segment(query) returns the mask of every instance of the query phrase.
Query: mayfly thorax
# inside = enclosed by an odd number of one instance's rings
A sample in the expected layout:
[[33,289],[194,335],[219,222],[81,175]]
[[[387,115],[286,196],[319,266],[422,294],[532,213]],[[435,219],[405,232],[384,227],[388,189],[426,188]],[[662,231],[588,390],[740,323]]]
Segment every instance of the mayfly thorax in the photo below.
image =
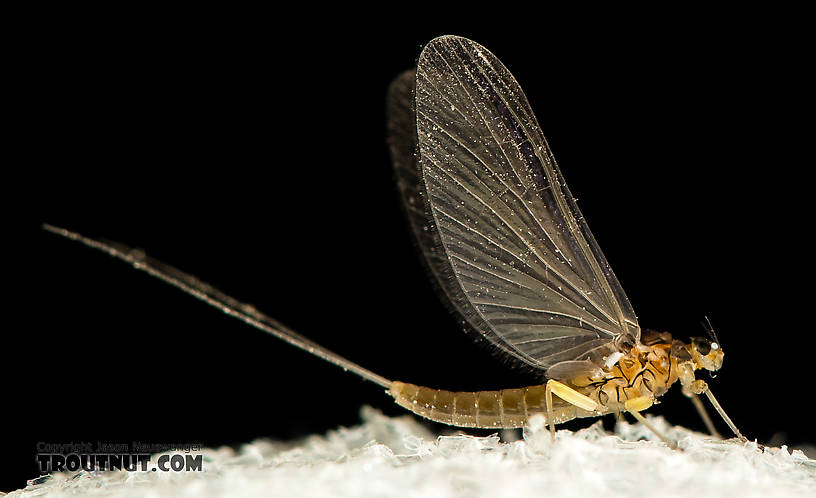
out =
[[429,42],[419,57],[416,69],[401,74],[390,86],[388,98],[389,141],[398,187],[415,239],[447,305],[463,317],[468,327],[504,356],[541,374],[541,384],[497,391],[453,392],[386,379],[320,346],[249,306],[237,301],[193,277],[121,245],[103,243],[48,224],[44,228],[115,256],[250,324],[385,388],[400,406],[429,419],[460,427],[509,428],[526,426],[534,414],[545,418],[549,426],[576,418],[628,412],[648,426],[641,413],[678,380],[714,434],[716,433],[697,395],[704,394],[736,435],[743,438],[702,379],[695,379],[695,370],[719,370],[724,354],[714,336],[682,342],[665,333],[642,331],[629,301],[596,242],[565,182],[524,94],[515,79],[494,55],[478,44],[462,37],[442,36]]

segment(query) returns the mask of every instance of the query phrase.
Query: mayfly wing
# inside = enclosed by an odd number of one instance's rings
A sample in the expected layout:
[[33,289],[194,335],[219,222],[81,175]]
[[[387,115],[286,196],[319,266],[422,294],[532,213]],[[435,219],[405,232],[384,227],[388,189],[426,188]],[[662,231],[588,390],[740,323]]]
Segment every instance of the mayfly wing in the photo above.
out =
[[524,93],[511,74],[494,55],[475,42],[455,36],[444,36],[431,41],[423,50],[418,61],[415,88],[415,100],[418,164],[422,176],[421,183],[435,234],[443,249],[441,256],[429,247],[423,251],[445,259],[458,288],[452,295],[464,295],[470,306],[458,306],[470,324],[490,341],[532,367],[545,370],[557,364],[575,360],[597,360],[617,348],[617,340],[626,336],[637,341],[640,331],[634,311],[585,222],[562,177]]
[[417,160],[418,154],[417,124],[415,109],[415,94],[416,70],[412,69],[404,72],[394,79],[389,88],[387,102],[388,141],[398,189],[402,198],[404,210],[418,247],[438,289],[440,297],[449,309],[460,314],[462,326],[477,333],[472,335],[476,338],[482,337],[498,347],[506,359],[515,360],[521,365],[530,366],[511,349],[504,342],[481,317],[462,290],[448,259],[441,239],[436,229]]
[[441,238],[437,230],[423,180],[423,175],[418,163],[418,145],[415,103],[416,70],[409,70],[399,75],[390,85],[387,99],[388,139],[397,185],[403,201],[403,205],[418,246],[424,256],[424,260],[440,292],[440,296],[447,306],[458,313],[462,319],[462,326],[477,333],[473,337],[482,337],[498,348],[505,358],[520,364],[540,370],[542,365],[533,363],[501,338],[481,316],[465,294],[450,263]]

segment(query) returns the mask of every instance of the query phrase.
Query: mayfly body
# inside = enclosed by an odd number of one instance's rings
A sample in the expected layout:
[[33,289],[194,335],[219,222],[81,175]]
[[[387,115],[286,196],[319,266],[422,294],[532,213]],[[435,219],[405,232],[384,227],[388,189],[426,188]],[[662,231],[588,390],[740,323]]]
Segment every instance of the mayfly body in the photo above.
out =
[[554,436],[554,425],[576,418],[627,412],[649,427],[641,413],[678,380],[716,435],[697,395],[704,394],[734,433],[744,439],[711,392],[706,382],[695,378],[695,370],[718,370],[724,354],[714,336],[683,342],[666,333],[641,330],[633,308],[597,244],[563,178],[526,97],[513,76],[491,52],[469,39],[444,35],[427,43],[414,70],[401,74],[390,86],[388,101],[389,144],[402,201],[425,262],[449,306],[460,313],[469,327],[501,354],[540,373],[541,384],[521,388],[474,392],[453,392],[386,379],[318,345],[248,305],[239,302],[187,274],[123,246],[101,242],[49,224],[46,229],[112,255],[250,324],[385,388],[400,406],[431,420],[459,427],[484,428],[524,427],[534,415],[543,416]]

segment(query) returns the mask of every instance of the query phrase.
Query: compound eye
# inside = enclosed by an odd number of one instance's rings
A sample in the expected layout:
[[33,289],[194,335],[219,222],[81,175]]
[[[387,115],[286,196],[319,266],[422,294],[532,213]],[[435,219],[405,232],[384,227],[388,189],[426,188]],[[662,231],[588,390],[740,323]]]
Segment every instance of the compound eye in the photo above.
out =
[[692,340],[695,348],[701,355],[705,356],[709,354],[711,350],[711,343],[707,339],[701,338],[693,338]]

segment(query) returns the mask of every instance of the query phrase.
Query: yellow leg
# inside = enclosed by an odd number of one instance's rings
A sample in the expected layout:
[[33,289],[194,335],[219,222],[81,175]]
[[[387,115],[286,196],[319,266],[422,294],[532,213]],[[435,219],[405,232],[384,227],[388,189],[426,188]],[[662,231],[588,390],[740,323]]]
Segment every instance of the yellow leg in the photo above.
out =
[[653,398],[644,396],[643,396],[627,400],[624,405],[626,411],[630,413],[642,424],[650,430],[672,449],[677,449],[676,444],[667,438],[646,420],[639,412],[648,408],[653,404]]
[[723,439],[722,437],[716,429],[703,404],[697,395],[689,391],[687,392],[684,388],[684,394],[689,397],[699,414],[707,428],[707,429],[712,436],[717,439]]
[[560,398],[573,405],[588,411],[595,411],[599,405],[595,401],[564,384],[554,380],[548,380],[545,390],[545,396],[547,411],[547,418],[552,439],[554,442],[555,436],[555,425],[553,408],[552,395],[554,393]]
[[728,415],[724,411],[724,410],[716,399],[705,381],[698,379],[691,383],[689,390],[695,394],[705,394],[718,413],[737,437],[742,441],[747,441],[747,439],[742,435]]

